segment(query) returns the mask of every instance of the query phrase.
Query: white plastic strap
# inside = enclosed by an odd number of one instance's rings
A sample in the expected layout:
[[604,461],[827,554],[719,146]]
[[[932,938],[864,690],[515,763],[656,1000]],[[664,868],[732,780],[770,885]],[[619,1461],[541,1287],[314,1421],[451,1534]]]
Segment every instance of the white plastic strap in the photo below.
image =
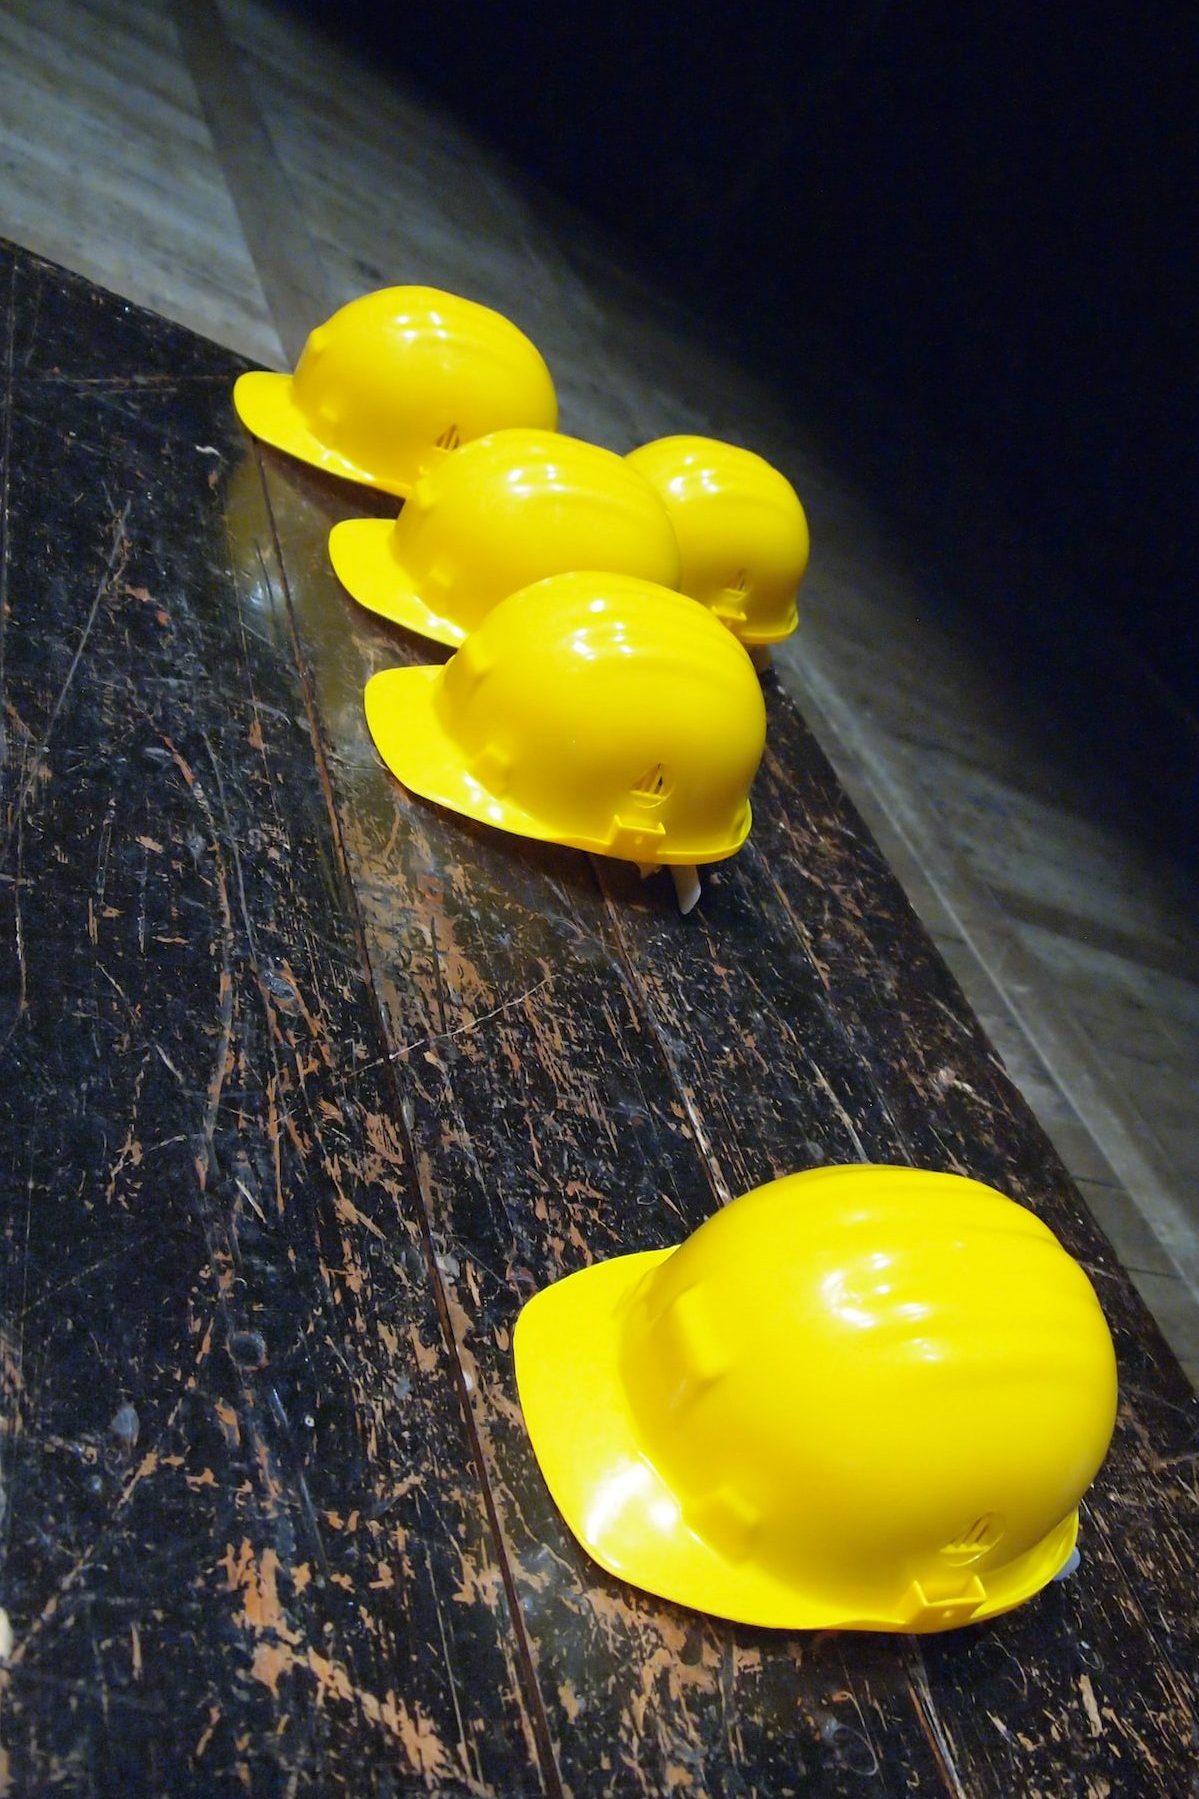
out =
[[1053,1578],[1053,1582],[1062,1582],[1074,1575],[1081,1563],[1081,1554],[1076,1544],[1064,1565]]
[[670,870],[681,914],[685,916],[693,910],[701,895],[701,886],[698,871],[695,865],[671,866]]

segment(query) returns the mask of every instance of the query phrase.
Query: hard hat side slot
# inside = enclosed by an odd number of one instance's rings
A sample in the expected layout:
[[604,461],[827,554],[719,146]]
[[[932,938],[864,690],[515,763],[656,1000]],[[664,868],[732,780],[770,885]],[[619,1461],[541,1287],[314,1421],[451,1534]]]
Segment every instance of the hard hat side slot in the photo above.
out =
[[645,804],[659,804],[669,796],[673,788],[673,780],[662,763],[657,763],[647,770],[634,784],[631,790],[631,797]]

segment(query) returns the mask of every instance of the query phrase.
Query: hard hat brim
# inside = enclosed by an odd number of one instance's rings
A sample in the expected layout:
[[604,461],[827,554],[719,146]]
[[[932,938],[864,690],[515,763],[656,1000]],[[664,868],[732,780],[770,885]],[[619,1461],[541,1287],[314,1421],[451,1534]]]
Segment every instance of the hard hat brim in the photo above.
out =
[[409,484],[400,485],[360,467],[321,441],[312,431],[304,415],[295,402],[293,376],[281,373],[254,371],[242,375],[235,384],[233,396],[235,408],[241,421],[252,434],[276,448],[338,477],[404,498],[408,496]]
[[480,822],[542,841],[557,841],[519,806],[493,795],[462,766],[461,751],[444,730],[434,708],[435,689],[444,669],[434,666],[383,670],[368,681],[364,695],[364,708],[372,740],[389,769],[407,787],[420,796]]
[[355,600],[374,613],[413,632],[453,648],[459,647],[468,635],[458,624],[435,613],[415,590],[414,583],[394,553],[394,522],[384,519],[365,518],[345,520],[333,526],[329,539],[329,555],[336,574]]
[[750,628],[735,631],[734,634],[745,647],[766,647],[775,645],[785,641],[797,631],[799,623],[798,606],[793,606],[788,616],[788,620],[782,627],[775,630],[757,630]]
[[674,1252],[668,1249],[626,1255],[592,1265],[552,1284],[527,1302],[516,1321],[513,1344],[518,1394],[532,1445],[552,1497],[575,1537],[602,1568],[658,1597],[737,1622],[770,1628],[923,1631],[990,1618],[1017,1606],[1045,1586],[1068,1560],[1077,1539],[1077,1510],[1023,1557],[989,1575],[986,1596],[964,1617],[958,1613],[941,1623],[906,1615],[859,1617],[798,1591],[748,1556],[738,1561],[723,1556],[687,1526],[678,1498],[643,1450],[626,1393],[626,1375],[620,1364],[620,1313],[644,1277]]
[[[547,827],[511,799],[493,794],[463,767],[460,749],[443,727],[435,706],[436,687],[444,671],[441,665],[426,667],[387,669],[371,677],[363,696],[368,729],[383,760],[404,786],[424,798],[477,821],[537,841],[559,844],[597,854],[614,854],[609,844]],[[662,866],[704,864],[735,853],[748,834],[750,822],[748,805],[745,831],[738,842],[714,857],[711,853],[683,846],[660,850],[650,847],[637,854]]]

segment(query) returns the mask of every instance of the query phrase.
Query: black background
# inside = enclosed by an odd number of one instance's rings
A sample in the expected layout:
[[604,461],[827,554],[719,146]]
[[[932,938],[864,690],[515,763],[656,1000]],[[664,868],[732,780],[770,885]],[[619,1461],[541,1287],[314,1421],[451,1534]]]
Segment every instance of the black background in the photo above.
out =
[[1196,395],[1195,109],[1199,86],[1199,11],[1188,4],[932,4],[815,0],[741,7],[613,2],[592,8],[457,4],[404,13],[369,2],[342,27],[497,143],[525,171],[623,237],[644,265],[785,386],[913,545],[933,603],[948,611],[1036,707],[1066,718],[1106,788],[1176,849],[1195,856],[1199,800],[1199,610],[1195,603]]

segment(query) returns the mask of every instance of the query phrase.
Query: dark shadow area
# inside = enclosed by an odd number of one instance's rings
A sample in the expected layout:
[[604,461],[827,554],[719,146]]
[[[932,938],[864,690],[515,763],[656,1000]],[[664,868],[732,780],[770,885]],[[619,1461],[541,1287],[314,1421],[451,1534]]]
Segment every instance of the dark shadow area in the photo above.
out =
[[797,408],[903,536],[934,603],[1035,710],[1051,712],[1096,771],[1096,791],[1173,853],[1199,862],[1199,614],[1194,593],[1199,457],[1195,222],[1199,15],[1191,5],[897,5],[888,0],[646,8],[621,0],[593,9],[454,4],[403,20],[369,0],[346,30],[498,145],[523,171],[624,239],[648,275],[737,341],[743,357],[796,395]]

